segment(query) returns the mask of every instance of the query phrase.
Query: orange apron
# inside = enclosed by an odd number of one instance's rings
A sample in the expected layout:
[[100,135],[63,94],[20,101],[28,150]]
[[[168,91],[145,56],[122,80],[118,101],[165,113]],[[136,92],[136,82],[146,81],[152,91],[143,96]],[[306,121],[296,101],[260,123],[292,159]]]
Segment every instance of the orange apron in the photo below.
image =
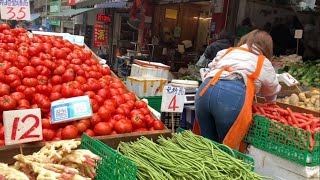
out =
[[[249,128],[251,120],[252,120],[252,107],[253,99],[255,95],[255,90],[254,81],[259,75],[261,71],[265,57],[262,55],[258,55],[258,59],[256,71],[247,77],[246,96],[243,106],[237,118],[225,137],[223,141],[223,144],[228,146],[231,148],[236,149],[240,144],[242,140],[246,134]],[[218,81],[223,71],[227,71],[231,72],[231,71],[228,67],[224,67],[224,68],[219,70],[218,72],[210,81],[204,88],[200,93],[200,97],[201,96],[206,92],[210,85],[215,85]],[[197,120],[195,120],[193,128],[194,133],[199,135],[200,133],[200,129]],[[226,53],[221,57],[223,57],[231,51],[235,49],[239,49],[245,51],[250,52],[248,49],[240,47],[236,47],[238,48],[229,48]]]

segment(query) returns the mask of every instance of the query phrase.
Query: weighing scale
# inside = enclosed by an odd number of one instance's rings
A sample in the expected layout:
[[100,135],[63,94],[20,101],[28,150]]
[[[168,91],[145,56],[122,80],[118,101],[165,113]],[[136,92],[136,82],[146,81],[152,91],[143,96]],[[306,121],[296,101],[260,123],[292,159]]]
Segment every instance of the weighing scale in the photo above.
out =
[[185,80],[181,80],[173,79],[170,84],[171,86],[178,87],[184,87],[186,91],[185,98],[185,105],[193,105],[195,101],[195,96],[198,89],[199,83],[197,81]]

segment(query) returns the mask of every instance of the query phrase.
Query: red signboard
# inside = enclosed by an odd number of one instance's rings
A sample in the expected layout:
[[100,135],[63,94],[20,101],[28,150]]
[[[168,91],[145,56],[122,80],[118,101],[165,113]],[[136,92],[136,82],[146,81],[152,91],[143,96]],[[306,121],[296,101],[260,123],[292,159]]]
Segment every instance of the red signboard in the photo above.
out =
[[76,4],[76,0],[68,0],[68,5],[71,6],[75,6]]
[[106,22],[110,23],[111,21],[111,16],[110,15],[98,14],[97,15],[97,19],[95,20],[99,21]]
[[98,23],[94,25],[94,47],[107,47],[108,45],[108,26],[107,26],[103,24],[98,24]]

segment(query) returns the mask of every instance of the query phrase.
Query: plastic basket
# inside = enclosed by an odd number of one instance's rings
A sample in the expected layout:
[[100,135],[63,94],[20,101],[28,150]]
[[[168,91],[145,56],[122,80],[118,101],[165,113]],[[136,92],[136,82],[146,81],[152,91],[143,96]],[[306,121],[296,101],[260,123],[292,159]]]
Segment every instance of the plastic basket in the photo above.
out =
[[141,99],[147,99],[148,101],[148,105],[154,109],[159,112],[161,111],[161,106],[162,96],[150,96],[148,97],[138,97]]
[[314,137],[315,144],[311,153],[309,152],[309,148],[311,134],[303,129],[297,128],[272,121],[267,118],[260,116],[254,115],[254,119],[251,124],[248,132],[244,140],[245,141],[251,144],[255,147],[265,151],[276,155],[304,166],[319,166],[320,164],[319,155],[320,157],[320,132],[317,132]]
[[[241,153],[241,152],[234,150],[230,151],[230,148],[229,148],[224,145],[211,140],[210,141],[217,146],[223,151],[227,153],[231,156],[243,161],[244,162],[248,164],[247,168],[252,171],[254,171],[254,159]],[[177,129],[177,133],[179,133],[185,131],[185,129],[179,128]]]
[[116,151],[106,145],[100,141],[92,138],[85,134],[83,134],[81,140],[81,149],[87,149],[96,154],[97,155],[99,155],[102,159],[98,164],[96,172],[97,172],[97,177],[96,175],[95,180],[124,180],[122,179],[130,180],[134,180],[136,179],[137,171],[137,167],[133,162],[122,155]]
[[[171,129],[172,127],[172,119],[171,115],[172,113],[164,112],[162,112],[161,115],[161,120],[167,128]],[[174,129],[178,128],[179,126],[180,128],[181,117],[181,113],[174,113],[173,112],[174,120],[174,127],[175,125]]]

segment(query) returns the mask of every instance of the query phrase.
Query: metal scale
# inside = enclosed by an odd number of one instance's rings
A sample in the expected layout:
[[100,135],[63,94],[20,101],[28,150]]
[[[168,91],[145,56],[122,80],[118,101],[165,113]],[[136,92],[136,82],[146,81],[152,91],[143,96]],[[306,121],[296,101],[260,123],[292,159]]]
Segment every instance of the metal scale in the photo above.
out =
[[194,105],[196,92],[197,92],[199,84],[197,81],[185,80],[183,80],[173,79],[170,84],[171,86],[178,87],[184,87],[186,91],[185,98],[185,105]]

